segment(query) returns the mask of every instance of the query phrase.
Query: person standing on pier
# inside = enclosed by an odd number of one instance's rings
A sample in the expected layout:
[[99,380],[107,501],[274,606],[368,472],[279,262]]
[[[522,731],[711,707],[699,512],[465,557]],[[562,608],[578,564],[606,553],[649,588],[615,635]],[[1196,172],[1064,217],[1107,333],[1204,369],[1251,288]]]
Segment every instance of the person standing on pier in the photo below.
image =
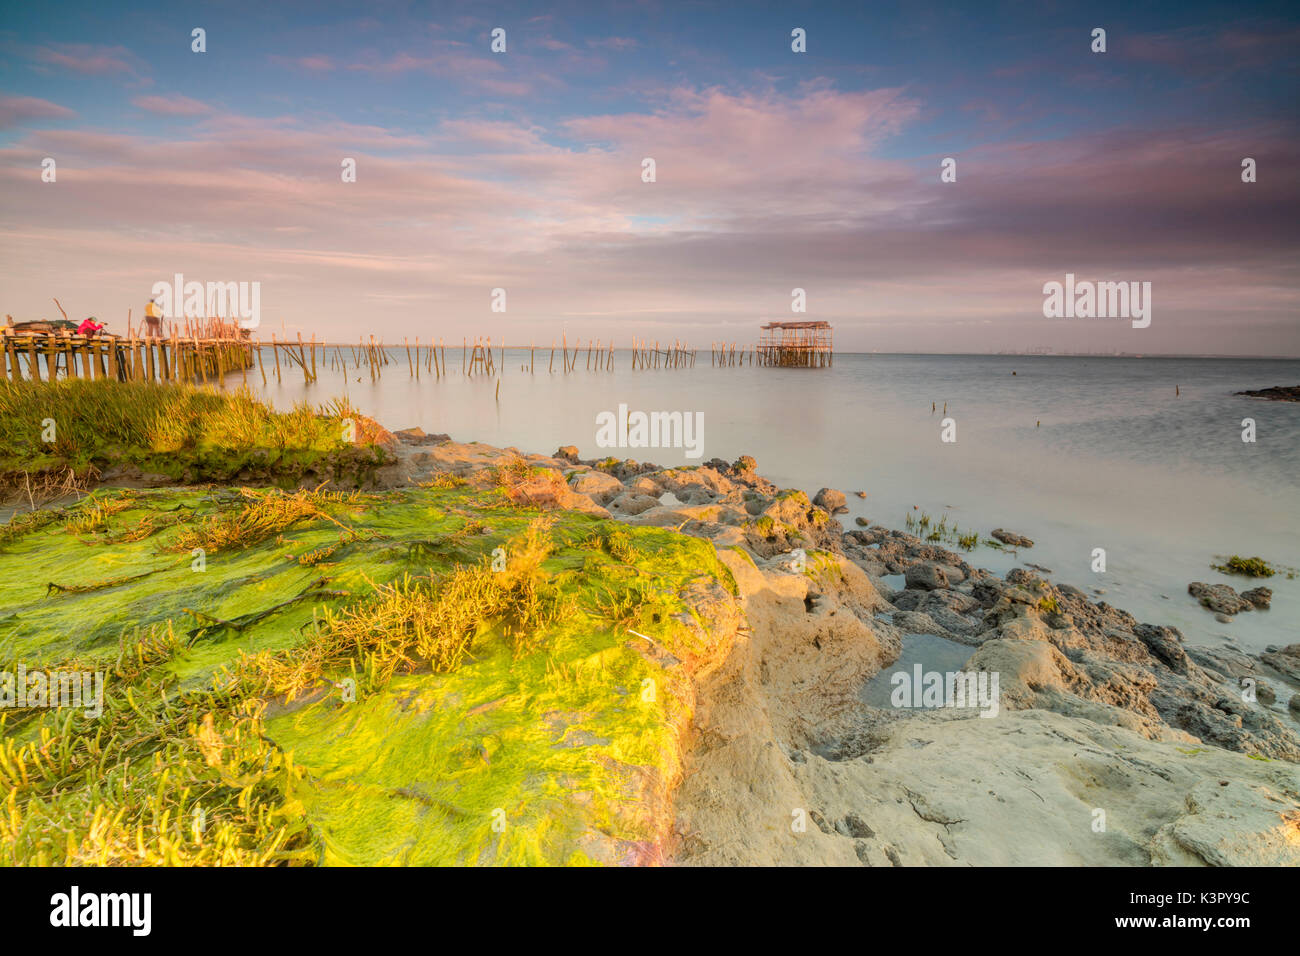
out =
[[144,336],[146,338],[162,338],[162,312],[157,303],[155,298],[151,297],[145,309],[145,325]]

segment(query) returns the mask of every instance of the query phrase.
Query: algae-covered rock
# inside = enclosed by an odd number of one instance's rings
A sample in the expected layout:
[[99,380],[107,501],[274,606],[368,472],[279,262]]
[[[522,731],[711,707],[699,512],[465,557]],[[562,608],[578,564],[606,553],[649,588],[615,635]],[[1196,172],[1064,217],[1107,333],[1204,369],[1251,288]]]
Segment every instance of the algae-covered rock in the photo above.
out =
[[656,862],[667,832],[669,795],[681,772],[682,737],[695,706],[692,674],[724,652],[739,625],[732,576],[707,542],[656,528],[632,528],[576,510],[550,511],[511,500],[537,476],[520,472],[521,481],[452,482],[375,494],[206,489],[107,492],[22,520],[0,538],[0,640],[28,670],[74,666],[107,672],[104,713],[97,717],[55,709],[10,711],[0,725],[9,762],[0,764],[0,784],[16,787],[22,812],[0,822],[0,863],[326,863],[382,864]]

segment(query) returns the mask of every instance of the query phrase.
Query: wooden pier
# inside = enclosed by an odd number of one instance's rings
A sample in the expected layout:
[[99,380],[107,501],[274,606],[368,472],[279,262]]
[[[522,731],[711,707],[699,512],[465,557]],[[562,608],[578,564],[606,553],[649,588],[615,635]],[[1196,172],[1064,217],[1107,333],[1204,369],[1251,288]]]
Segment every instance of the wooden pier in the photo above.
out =
[[[404,355],[409,376],[417,380],[427,375],[439,380],[450,374],[499,378],[507,369],[507,343],[487,337],[463,338],[460,368],[455,368],[454,344],[449,357],[446,342],[439,339],[422,343],[419,337],[392,345],[361,336],[356,344],[306,340],[299,333],[290,341],[271,335],[269,343],[221,324],[174,326],[167,337],[146,336],[78,335],[65,329],[35,332],[19,328],[0,327],[0,345],[5,359],[0,374],[5,378],[47,381],[84,378],[225,385],[230,375],[244,382],[256,375],[263,385],[302,373],[304,384],[316,383],[320,369],[377,382],[390,367],[400,370]],[[603,339],[569,342],[565,334],[548,345],[520,345],[510,348],[510,361],[519,363],[520,372],[558,374],[613,371],[620,356],[633,371],[694,369],[698,352],[682,340],[669,343],[633,338],[631,348],[617,349],[614,343]],[[711,345],[711,365],[718,368],[767,363],[760,347],[718,342]]]
[[828,367],[833,364],[832,330],[828,322],[821,321],[803,321],[799,322],[772,322],[761,327],[762,336],[756,350],[760,365],[774,367],[792,367],[813,368]]
[[79,335],[63,331],[51,333],[23,333],[4,327],[0,332],[4,357],[3,374],[10,380],[26,379],[52,381],[61,378],[112,378],[120,381],[143,380],[162,382],[182,381],[224,384],[225,375],[246,370],[252,366],[252,343],[240,338],[147,338]]

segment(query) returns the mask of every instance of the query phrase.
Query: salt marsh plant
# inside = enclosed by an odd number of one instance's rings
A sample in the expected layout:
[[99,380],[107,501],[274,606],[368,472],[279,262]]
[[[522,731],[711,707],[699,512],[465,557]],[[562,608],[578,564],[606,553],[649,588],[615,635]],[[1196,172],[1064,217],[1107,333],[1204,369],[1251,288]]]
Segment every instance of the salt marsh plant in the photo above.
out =
[[936,524],[928,512],[914,510],[906,514],[904,523],[907,530],[928,542],[952,544],[964,551],[970,551],[979,545],[979,535],[975,532],[962,532],[956,523],[949,525],[949,518],[944,514]]
[[[33,488],[33,499],[85,487],[106,467],[122,465],[193,482],[228,479],[246,470],[258,470],[273,482],[297,480],[313,469],[346,470],[350,477],[362,477],[385,460],[382,447],[393,439],[387,432],[340,399],[317,410],[302,402],[287,412],[276,412],[244,390],[224,392],[204,387],[134,381],[73,379],[53,382],[0,381],[0,496],[12,496]],[[343,441],[343,419],[357,423],[354,442]]]

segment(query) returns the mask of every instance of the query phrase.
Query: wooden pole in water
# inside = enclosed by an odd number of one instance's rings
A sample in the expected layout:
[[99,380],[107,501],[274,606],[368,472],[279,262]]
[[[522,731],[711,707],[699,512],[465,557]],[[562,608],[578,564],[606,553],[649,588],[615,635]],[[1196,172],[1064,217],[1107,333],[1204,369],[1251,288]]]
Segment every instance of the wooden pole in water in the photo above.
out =
[[256,355],[259,372],[261,375],[263,387],[266,385],[266,377],[262,361],[262,347],[259,339],[254,348],[255,348]]
[[271,335],[272,340],[273,354],[275,362],[275,367],[277,379],[277,385],[282,383],[279,359],[279,350],[278,343],[273,332]]

